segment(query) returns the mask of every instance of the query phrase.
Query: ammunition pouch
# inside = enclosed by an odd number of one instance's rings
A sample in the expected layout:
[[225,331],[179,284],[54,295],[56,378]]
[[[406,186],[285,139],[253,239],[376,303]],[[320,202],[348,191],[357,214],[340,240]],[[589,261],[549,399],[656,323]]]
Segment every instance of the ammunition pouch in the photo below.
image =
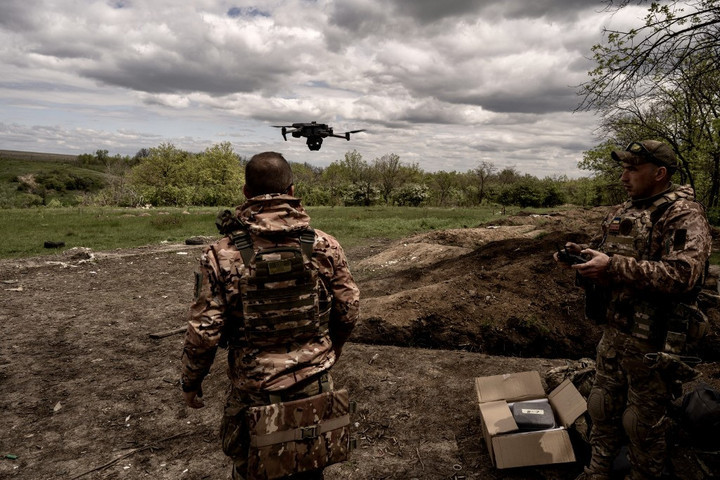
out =
[[659,318],[660,313],[658,308],[654,304],[647,301],[638,301],[633,307],[632,320],[630,323],[630,334],[634,337],[646,341],[655,341],[663,335],[660,332]]
[[709,325],[706,315],[695,305],[684,303],[671,303],[646,300],[638,300],[630,305],[618,301],[618,312],[623,306],[630,309],[622,312],[629,315],[630,321],[625,327],[625,331],[634,337],[656,345],[660,352],[678,355],[684,352],[687,346],[695,343],[707,333]]
[[247,420],[250,436],[250,446],[248,454],[248,480],[269,480],[309,471],[321,469],[329,465],[347,460],[351,449],[350,424],[350,414],[354,409],[354,404],[350,403],[347,389],[322,393],[306,398],[249,408],[247,412]]
[[686,345],[692,345],[696,343],[706,335],[709,329],[709,323],[705,314],[695,305],[683,303],[678,303],[673,308],[667,322],[667,330],[664,348],[665,352],[678,354],[683,352]]

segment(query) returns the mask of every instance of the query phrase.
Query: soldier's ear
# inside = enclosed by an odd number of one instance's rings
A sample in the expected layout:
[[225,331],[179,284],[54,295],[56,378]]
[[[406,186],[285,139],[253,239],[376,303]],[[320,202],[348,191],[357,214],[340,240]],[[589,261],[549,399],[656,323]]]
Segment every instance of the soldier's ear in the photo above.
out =
[[664,180],[665,180],[669,179],[669,173],[667,167],[663,166],[659,166],[656,171],[655,177],[657,181]]

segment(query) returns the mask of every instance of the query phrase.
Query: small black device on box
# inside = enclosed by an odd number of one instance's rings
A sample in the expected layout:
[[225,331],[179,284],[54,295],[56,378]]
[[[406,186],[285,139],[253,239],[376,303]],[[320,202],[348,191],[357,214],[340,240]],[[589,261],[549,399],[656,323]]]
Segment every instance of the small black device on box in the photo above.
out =
[[532,401],[516,402],[510,405],[510,409],[517,425],[520,430],[542,430],[554,428],[556,425],[554,414],[551,406],[546,399]]

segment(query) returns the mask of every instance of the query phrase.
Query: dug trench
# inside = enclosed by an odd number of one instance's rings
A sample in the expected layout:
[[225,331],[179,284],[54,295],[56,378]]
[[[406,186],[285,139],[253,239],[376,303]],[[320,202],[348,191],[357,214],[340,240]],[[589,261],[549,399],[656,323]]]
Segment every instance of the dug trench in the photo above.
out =
[[[326,479],[573,479],[580,471],[581,463],[503,470],[495,470],[484,445],[473,378],[535,369],[545,374],[582,365],[581,358],[593,356],[600,329],[584,319],[582,291],[575,287],[573,272],[556,266],[551,253],[566,240],[585,242],[604,214],[604,209],[578,209],[543,215],[522,214],[470,228],[429,232],[398,241],[378,240],[346,251],[362,293],[361,318],[333,373],[336,385],[347,387],[358,406],[351,428],[359,443],[350,461],[327,468]],[[222,349],[204,385],[206,408],[190,410],[182,402],[178,383],[182,334],[153,339],[148,334],[178,329],[185,323],[201,246],[170,245],[104,252],[70,251],[54,256],[0,262],[0,321],[4,328],[0,356],[0,477],[24,479],[84,478],[228,479],[229,465],[220,448],[218,427],[226,390],[225,353]],[[702,382],[720,387],[718,311],[707,308],[713,327],[703,346]],[[682,450],[672,458],[684,480],[707,478],[707,474]],[[578,456],[582,458],[582,444],[577,445]]]
[[[490,224],[471,229],[449,230],[420,235],[389,245],[376,247],[377,253],[356,262],[354,267],[363,292],[363,320],[353,337],[363,343],[459,350],[506,356],[577,359],[594,356],[601,329],[585,317],[584,292],[575,285],[574,271],[559,267],[552,257],[558,246],[568,241],[587,244],[604,213],[604,208],[543,215],[521,215],[502,219],[505,225]],[[714,330],[700,347],[703,358],[713,361],[719,359],[718,338]],[[711,301],[704,310],[715,320],[719,316]],[[709,287],[709,296],[717,296],[717,282],[713,279]]]

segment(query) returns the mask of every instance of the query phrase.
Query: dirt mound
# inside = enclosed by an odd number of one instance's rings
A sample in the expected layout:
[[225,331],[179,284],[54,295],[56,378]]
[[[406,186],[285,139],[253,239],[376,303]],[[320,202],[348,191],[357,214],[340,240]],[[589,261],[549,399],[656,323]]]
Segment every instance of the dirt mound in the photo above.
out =
[[381,251],[352,265],[362,287],[362,322],[354,337],[365,342],[438,348],[456,348],[498,355],[575,357],[592,356],[599,333],[596,327],[585,321],[582,295],[574,286],[573,273],[556,266],[551,256],[558,245],[570,240],[582,242],[589,239],[587,232],[595,228],[604,214],[602,209],[579,215],[575,212],[562,212],[550,215],[521,215],[475,228],[445,230],[418,235],[387,246]]

